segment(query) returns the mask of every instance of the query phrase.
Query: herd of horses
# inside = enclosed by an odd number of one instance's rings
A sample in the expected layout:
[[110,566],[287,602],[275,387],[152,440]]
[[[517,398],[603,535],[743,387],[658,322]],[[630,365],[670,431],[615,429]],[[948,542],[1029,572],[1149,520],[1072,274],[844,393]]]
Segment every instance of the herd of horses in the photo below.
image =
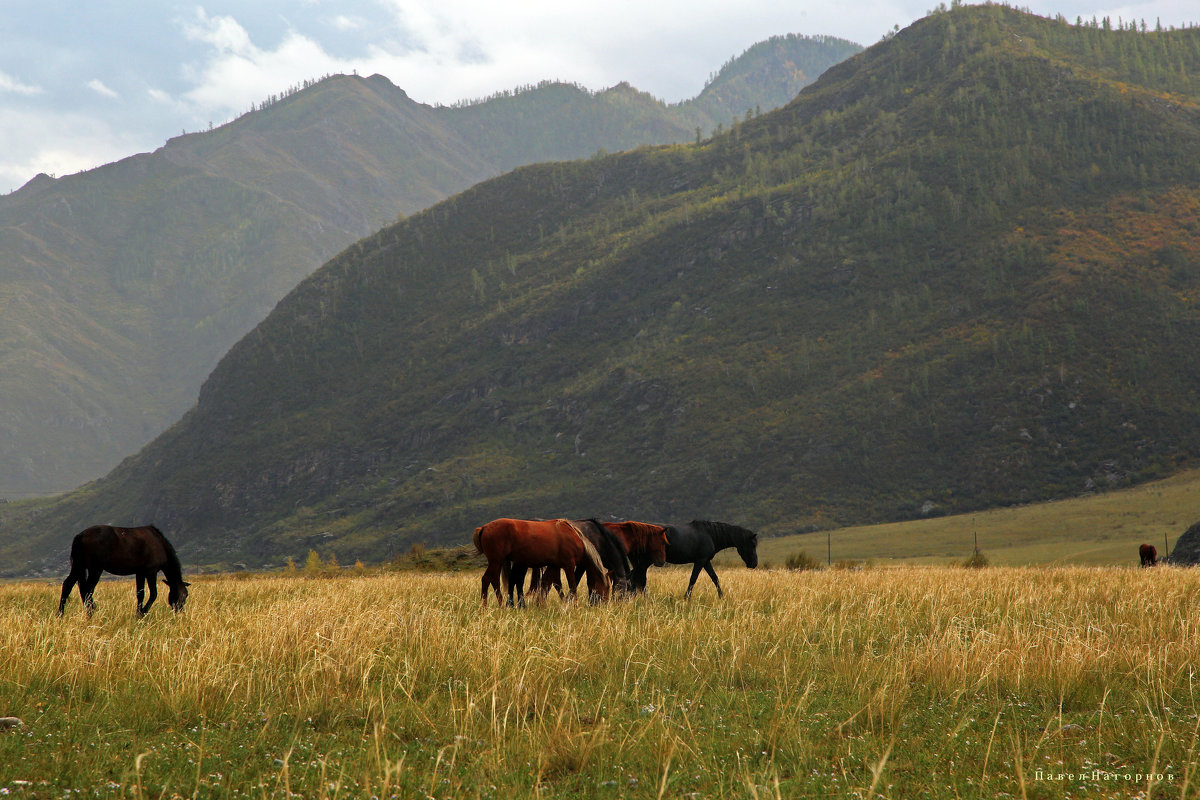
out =
[[[595,519],[530,520],[499,518],[475,529],[473,540],[477,552],[485,556],[488,563],[481,580],[481,601],[486,606],[490,588],[495,592],[498,604],[506,602],[500,584],[505,583],[508,605],[524,605],[524,581],[527,573],[532,572],[530,591],[543,601],[552,587],[563,597],[575,597],[579,583],[586,575],[589,597],[598,600],[645,591],[648,567],[669,563],[694,565],[685,596],[690,597],[701,570],[706,571],[720,595],[724,595],[711,560],[720,551],[733,546],[749,569],[757,566],[757,536],[752,530],[726,523],[695,519],[689,524],[667,526],[636,521],[602,522]],[[569,591],[564,595],[560,575],[565,572]]]
[[[554,587],[562,598],[575,597],[579,582],[586,576],[590,599],[600,601],[645,591],[649,565],[693,564],[685,597],[690,597],[701,570],[709,575],[720,597],[724,594],[711,560],[719,551],[734,547],[747,567],[757,568],[757,535],[752,531],[732,524],[703,520],[668,526],[635,521],[603,522],[593,519],[528,520],[500,518],[474,529],[473,546],[488,560],[481,582],[481,599],[484,606],[492,589],[499,605],[506,601],[500,585],[505,584],[508,605],[525,605],[524,577],[531,573],[530,591],[542,601]],[[94,608],[93,592],[103,572],[136,576],[137,616],[145,616],[157,598],[157,573],[161,572],[169,590],[168,603],[176,613],[183,611],[190,584],[183,580],[181,564],[174,548],[158,528],[152,525],[130,528],[101,525],[89,527],[75,536],[70,549],[70,571],[62,585],[58,614],[62,616],[71,591],[77,584],[81,601],[89,616]],[[1160,563],[1156,548],[1148,543],[1139,546],[1140,566],[1149,567]],[[561,574],[566,573],[567,593],[562,589]]]
[[[689,563],[694,564],[686,595],[690,597],[701,569],[707,572],[721,596],[723,592],[711,562],[715,553],[733,546],[750,569],[757,566],[757,536],[753,531],[725,523],[697,520],[685,525],[667,526],[634,521],[602,522],[595,520],[521,520],[502,518],[475,529],[473,540],[477,551],[488,558],[482,581],[482,601],[486,605],[489,588],[494,588],[498,604],[503,602],[499,580],[506,582],[509,605],[514,605],[513,592],[517,590],[517,604],[524,605],[524,578],[532,570],[531,592],[543,599],[552,586],[564,597],[560,574],[565,572],[570,596],[575,596],[579,581],[586,575],[590,597],[600,600],[645,590],[647,567]],[[156,601],[158,572],[169,589],[168,603],[176,613],[184,610],[190,584],[183,580],[181,564],[174,547],[154,525],[126,528],[98,524],[75,535],[70,548],[70,569],[62,587],[57,615],[62,616],[73,587],[77,585],[81,601],[89,617],[95,606],[93,592],[103,572],[136,577],[137,615],[142,618]]]

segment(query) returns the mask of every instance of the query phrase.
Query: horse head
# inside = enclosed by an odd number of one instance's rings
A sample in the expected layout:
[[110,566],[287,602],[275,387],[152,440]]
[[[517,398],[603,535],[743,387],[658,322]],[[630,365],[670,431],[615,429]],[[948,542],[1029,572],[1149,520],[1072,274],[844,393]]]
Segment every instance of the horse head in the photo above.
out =
[[758,564],[757,549],[758,538],[756,533],[750,533],[750,535],[735,546],[737,551],[747,567],[752,569],[756,568]]
[[663,567],[666,563],[668,540],[666,527],[655,525],[647,525],[645,536],[645,549],[653,564],[658,567]]
[[169,587],[168,599],[168,603],[177,614],[183,611],[188,595],[188,589],[190,583],[183,581],[179,581],[173,584],[164,578],[163,582]]

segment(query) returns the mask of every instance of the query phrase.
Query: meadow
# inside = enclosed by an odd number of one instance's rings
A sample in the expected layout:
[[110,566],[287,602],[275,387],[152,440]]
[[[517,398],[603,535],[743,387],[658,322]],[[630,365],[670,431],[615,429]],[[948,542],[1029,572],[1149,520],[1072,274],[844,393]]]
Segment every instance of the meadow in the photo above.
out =
[[759,549],[760,558],[782,565],[787,556],[802,551],[819,562],[854,561],[882,566],[898,564],[944,565],[960,563],[970,556],[977,543],[993,566],[1116,566],[1137,564],[1139,543],[1151,543],[1164,555],[1200,516],[1200,470],[1192,469],[1167,478],[1126,489],[1043,503],[998,508],[955,516],[939,516],[904,522],[860,526],[761,539]]
[[603,606],[550,602],[524,610],[479,606],[479,574],[391,572],[314,577],[285,574],[195,577],[187,610],[177,617],[161,603],[141,622],[134,617],[132,580],[102,581],[91,620],[74,597],[64,618],[55,618],[58,584],[42,580],[0,584],[0,714],[21,717],[27,728],[0,733],[0,792],[15,797],[496,798],[1036,797],[1194,797],[1200,794],[1200,571],[1169,568],[984,568],[917,566],[852,570],[722,570],[725,599],[703,581],[690,602],[681,599],[687,573],[678,567],[652,571],[648,596]]

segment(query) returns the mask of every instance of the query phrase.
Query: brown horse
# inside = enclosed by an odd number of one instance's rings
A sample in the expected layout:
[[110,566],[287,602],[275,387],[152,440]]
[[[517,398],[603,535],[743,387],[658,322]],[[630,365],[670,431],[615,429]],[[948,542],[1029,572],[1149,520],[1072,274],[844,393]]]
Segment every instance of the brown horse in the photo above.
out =
[[473,540],[477,551],[487,557],[488,563],[481,581],[481,600],[486,606],[489,587],[494,588],[499,605],[504,603],[500,583],[501,574],[510,567],[527,568],[553,567],[563,569],[567,575],[571,596],[575,595],[579,579],[576,568],[581,566],[587,575],[589,587],[604,600],[609,596],[609,584],[601,558],[591,544],[568,520],[521,520],[500,518],[475,529]]
[[627,521],[623,522],[603,522],[603,526],[618,536],[621,540],[630,556],[639,556],[658,567],[665,566],[668,541],[665,526],[637,521]]
[[[593,545],[600,557],[611,585],[613,596],[629,594],[631,590],[629,552],[624,540],[595,519],[570,520],[573,527]],[[543,598],[552,587],[558,591],[560,598],[566,597],[562,588],[560,570],[552,566],[541,570],[534,569],[529,590]],[[508,588],[509,602],[513,604],[513,590],[517,591],[519,604],[524,605],[523,593],[524,569],[514,567]],[[576,581],[582,577],[583,569],[579,566],[576,571]]]
[[[600,553],[615,590],[619,587],[620,594],[631,594],[634,590],[630,572],[631,568],[624,556],[636,557],[660,567],[666,564],[667,535],[665,526],[635,521],[613,522],[600,522],[591,519],[572,521],[575,526],[588,536]],[[531,584],[531,592],[540,589],[544,595],[553,587],[563,596],[558,569],[546,569],[539,574],[535,571]],[[598,540],[599,528],[616,537],[618,547],[606,546]]]
[[[136,575],[137,613],[140,619],[147,613],[157,597],[156,578],[158,571],[163,571],[165,585],[169,587],[168,602],[177,613],[182,611],[188,595],[188,583],[183,581],[180,562],[173,547],[161,532],[153,525],[130,528],[120,528],[104,525],[89,527],[75,536],[70,549],[70,571],[63,583],[58,613],[61,617],[72,588],[78,583],[81,600],[90,617],[94,607],[93,593],[103,571],[118,575]],[[143,606],[144,586],[149,582],[149,599]]]
[[1152,545],[1143,543],[1139,546],[1140,567],[1154,566],[1158,564],[1158,560],[1156,548]]

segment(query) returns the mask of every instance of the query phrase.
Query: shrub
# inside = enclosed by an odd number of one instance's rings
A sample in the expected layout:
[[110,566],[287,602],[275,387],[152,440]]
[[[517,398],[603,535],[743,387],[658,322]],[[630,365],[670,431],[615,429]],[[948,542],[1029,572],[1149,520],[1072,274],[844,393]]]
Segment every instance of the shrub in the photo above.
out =
[[962,563],[962,566],[966,568],[983,568],[989,565],[988,559],[982,551],[976,550],[969,558]]
[[799,571],[820,569],[820,562],[810,556],[804,551],[788,555],[785,560],[785,565],[788,570],[792,570]]

